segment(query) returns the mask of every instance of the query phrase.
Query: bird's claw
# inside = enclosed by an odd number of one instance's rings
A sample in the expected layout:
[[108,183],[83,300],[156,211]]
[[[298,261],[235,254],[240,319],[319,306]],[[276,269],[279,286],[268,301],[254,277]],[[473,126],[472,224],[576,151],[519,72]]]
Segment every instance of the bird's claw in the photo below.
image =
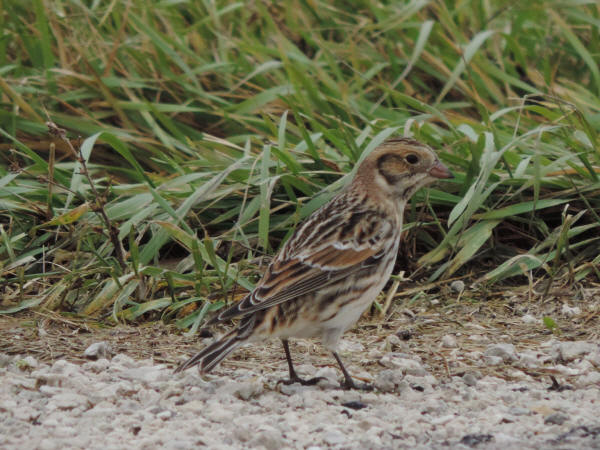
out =
[[282,379],[278,380],[277,384],[292,385],[290,384],[298,383],[304,386],[312,386],[317,384],[321,381],[327,379],[324,377],[316,377],[308,379],[303,379],[299,377],[295,377],[287,379]]
[[364,383],[356,383],[352,380],[346,379],[342,384],[341,382],[340,388],[344,390],[354,390],[371,391],[375,390],[372,384]]

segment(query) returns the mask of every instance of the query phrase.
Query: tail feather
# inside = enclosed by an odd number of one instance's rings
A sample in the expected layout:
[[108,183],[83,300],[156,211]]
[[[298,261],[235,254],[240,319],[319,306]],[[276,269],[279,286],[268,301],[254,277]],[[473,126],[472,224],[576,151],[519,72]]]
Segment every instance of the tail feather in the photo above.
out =
[[242,343],[239,339],[238,330],[234,330],[222,338],[208,346],[180,365],[174,372],[178,373],[196,365],[200,365],[200,373],[207,373],[215,367],[230,353],[234,350]]

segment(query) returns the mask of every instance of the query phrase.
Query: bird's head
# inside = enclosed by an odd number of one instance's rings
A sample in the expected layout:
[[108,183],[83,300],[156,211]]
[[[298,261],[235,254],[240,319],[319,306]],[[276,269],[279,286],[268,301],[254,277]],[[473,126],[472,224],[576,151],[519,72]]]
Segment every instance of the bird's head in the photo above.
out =
[[433,182],[437,179],[453,178],[452,174],[445,165],[441,163],[432,149],[428,146],[415,140],[407,138],[393,138],[384,142],[366,157],[358,169],[354,183],[363,188],[369,189],[372,195],[390,197],[406,202],[420,188]]

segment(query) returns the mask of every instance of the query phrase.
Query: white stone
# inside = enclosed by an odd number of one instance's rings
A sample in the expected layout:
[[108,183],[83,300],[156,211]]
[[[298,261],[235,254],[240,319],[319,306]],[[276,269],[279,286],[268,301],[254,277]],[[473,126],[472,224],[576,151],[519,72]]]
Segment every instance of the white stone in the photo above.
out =
[[77,432],[78,431],[70,427],[63,426],[59,426],[54,430],[54,434],[58,437],[63,438],[70,438],[74,436]]
[[65,392],[54,395],[49,401],[47,407],[50,409],[63,409],[61,410],[73,409],[80,406],[84,406],[88,405],[88,401],[86,397],[82,395],[71,392]]
[[332,367],[321,367],[323,368],[319,368],[315,373],[314,371],[314,377],[320,377],[325,378],[329,380],[334,383],[337,383],[338,375],[339,371]]
[[540,366],[540,363],[535,355],[529,354],[525,354],[521,353],[523,354],[519,354],[519,362],[520,366],[527,368],[536,368]]
[[471,373],[465,373],[462,378],[462,379],[467,386],[473,387],[477,385],[477,378]]
[[567,304],[566,303],[562,305],[561,312],[568,317],[570,317],[581,314],[581,308],[577,307],[578,306],[572,307],[571,307]]
[[14,399],[9,397],[10,398],[6,398],[0,399],[0,411],[7,412],[9,412],[15,409],[17,409],[16,408],[18,404]]
[[326,443],[332,446],[340,445],[346,442],[347,440],[347,436],[342,433],[338,431],[332,430],[333,431],[328,431],[324,433],[323,439]]
[[[419,392],[431,393],[434,387],[438,384],[436,379],[433,375],[419,376],[410,375],[406,374],[403,380],[406,384],[414,390],[416,390]],[[400,391],[404,388],[405,384],[400,383],[396,390]]]
[[195,415],[196,415],[203,412],[206,408],[206,403],[203,401],[197,400],[193,400],[178,406],[178,409],[184,412],[189,412]]
[[36,380],[26,376],[21,376],[13,372],[10,377],[6,382],[17,387],[29,390],[34,390],[36,387]]
[[395,392],[405,376],[404,375],[401,370],[395,370],[387,369],[389,370],[384,370],[378,373],[375,379],[374,385],[379,391],[386,392]]
[[359,342],[352,341],[345,339],[341,339],[338,344],[338,351],[340,354],[349,353],[356,353],[365,351],[364,345]]
[[134,380],[149,384],[158,382],[159,381],[167,381],[171,375],[166,369],[166,365],[156,365],[156,366],[132,368],[125,369],[119,373],[119,377],[128,380]]
[[576,387],[581,388],[591,386],[595,386],[600,388],[600,372],[594,371],[586,374],[577,378],[574,383]]
[[54,438],[47,438],[41,440],[38,446],[39,450],[55,450],[60,448],[61,444]]
[[116,368],[124,367],[129,368],[138,367],[139,363],[130,357],[125,354],[121,353],[114,356],[111,361],[111,367]]
[[581,375],[580,371],[578,369],[571,367],[559,364],[554,366],[548,367],[548,370],[550,370],[557,373],[562,375],[569,376]]
[[52,396],[65,392],[63,388],[57,386],[49,385],[41,385],[39,388],[39,392],[47,396]]
[[512,415],[517,416],[530,415],[531,413],[529,409],[517,406],[516,406],[509,408],[508,413]]
[[484,356],[483,359],[486,366],[495,366],[499,365],[503,363],[503,358],[499,356]]
[[539,320],[535,317],[533,315],[527,314],[521,317],[521,321],[526,324],[533,324],[538,322]]
[[99,358],[98,360],[86,362],[82,367],[85,369],[90,371],[94,373],[99,373],[107,371],[111,365],[111,361],[105,358]]
[[36,371],[31,374],[39,383],[46,386],[55,387],[59,387],[63,386],[68,377],[65,375],[58,373],[49,373],[46,371]]
[[73,373],[79,372],[81,371],[80,366],[72,363],[65,360],[57,360],[50,369],[50,373],[69,375]]
[[453,335],[449,334],[442,336],[441,343],[442,347],[447,348],[454,348],[458,347],[456,337]]
[[161,397],[161,393],[153,389],[141,388],[137,393],[137,398],[141,405],[146,406],[154,404],[158,404]]
[[595,370],[593,364],[589,361],[585,359],[582,359],[571,365],[575,368],[579,370],[581,374],[584,374],[589,372]]
[[383,366],[390,369],[400,369],[403,373],[413,375],[420,376],[424,376],[428,374],[428,373],[418,361],[400,356],[395,353],[389,353],[384,355],[379,362]]
[[386,337],[376,349],[372,349],[369,353],[368,356],[371,360],[375,360],[380,358],[384,354],[392,352],[410,351],[410,344],[406,340],[402,340],[397,334],[391,334]]
[[87,347],[83,354],[84,357],[88,359],[95,360],[102,358],[106,359],[110,357],[112,353],[112,349],[108,343],[104,341],[99,341],[101,342],[96,342]]
[[272,427],[267,426],[263,426],[262,429],[255,432],[255,436],[250,442],[250,447],[254,448],[262,446],[268,450],[280,450],[283,446],[283,440],[281,432]]
[[21,368],[27,368],[32,369],[37,368],[39,364],[37,360],[32,356],[28,356],[18,362]]
[[0,368],[5,368],[9,366],[12,362],[13,361],[13,357],[10,355],[4,353],[0,353]]
[[156,414],[156,417],[164,421],[166,421],[170,419],[174,416],[174,413],[172,411],[168,410],[164,410]]
[[251,381],[243,382],[239,383],[234,392],[236,396],[243,400],[248,400],[252,398],[256,397],[263,393],[264,389],[264,384],[262,378]]
[[465,283],[461,280],[454,280],[450,285],[451,290],[456,293],[461,293],[464,291],[465,287]]
[[[12,409],[13,417],[19,420],[26,421],[28,422],[33,420],[40,416],[40,412],[33,407],[28,405],[26,406],[21,405],[17,408]],[[1,405],[0,409],[2,409]]]
[[600,368],[600,350],[592,352],[585,356],[586,361],[587,359],[591,364],[597,368]]
[[444,425],[448,423],[456,417],[452,414],[442,416],[430,418],[429,422],[434,425],[438,425],[439,426]]
[[283,394],[289,396],[297,394],[300,394],[309,388],[311,386],[304,386],[299,383],[285,384],[281,383],[278,387],[279,391]]
[[594,344],[590,342],[582,341],[567,341],[565,342],[561,342],[558,345],[558,349],[560,353],[561,358],[565,361],[571,361],[577,358],[583,357],[585,355],[598,350],[600,348],[598,344]]
[[247,426],[242,426],[236,425],[233,429],[234,436],[240,441],[242,442],[246,442],[250,440],[254,435],[254,430],[250,430]]
[[518,358],[514,345],[506,343],[498,343],[496,344],[491,344],[487,346],[484,352],[484,357],[500,357],[504,363],[509,363],[517,360]]

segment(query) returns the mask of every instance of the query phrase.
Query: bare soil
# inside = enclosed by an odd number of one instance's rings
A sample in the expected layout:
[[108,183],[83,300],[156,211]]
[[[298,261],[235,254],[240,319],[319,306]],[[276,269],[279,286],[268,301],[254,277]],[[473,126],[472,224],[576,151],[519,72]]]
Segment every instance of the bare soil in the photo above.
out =
[[[449,288],[426,294],[414,288],[398,293],[384,318],[375,307],[346,335],[363,344],[366,351],[381,346],[388,336],[397,335],[402,343],[402,351],[418,355],[427,369],[437,377],[459,376],[475,368],[484,374],[510,378],[510,366],[474,366],[474,360],[460,355],[483,351],[489,343],[505,342],[512,343],[518,351],[533,350],[553,337],[563,341],[583,340],[600,343],[600,284],[590,284],[553,288],[543,297],[541,292],[526,286],[514,287],[488,292],[467,289],[461,293],[454,293]],[[94,342],[105,341],[111,346],[113,353],[123,353],[135,359],[152,359],[173,368],[203,346],[198,336],[188,336],[174,327],[157,322],[130,325],[122,324],[111,326],[74,317],[65,317],[55,313],[30,311],[13,317],[0,317],[0,353],[34,356],[38,361],[52,363],[59,359],[84,363],[83,351]],[[227,374],[227,369],[261,367],[263,373],[286,364],[280,343],[275,340],[241,348],[222,363],[218,373]],[[317,367],[337,367],[332,357],[315,341],[292,341],[293,358],[300,363],[309,362]],[[367,362],[364,352],[346,352],[345,359],[375,373],[383,368],[375,361]],[[457,348],[441,347],[442,338],[447,335],[455,336]],[[542,378],[553,373],[537,368],[527,375]],[[557,327],[550,329],[543,321],[544,317],[551,318]],[[523,321],[523,316],[532,316],[536,322]],[[294,346],[300,346],[301,352],[293,352]],[[395,341],[386,350],[394,351]]]

